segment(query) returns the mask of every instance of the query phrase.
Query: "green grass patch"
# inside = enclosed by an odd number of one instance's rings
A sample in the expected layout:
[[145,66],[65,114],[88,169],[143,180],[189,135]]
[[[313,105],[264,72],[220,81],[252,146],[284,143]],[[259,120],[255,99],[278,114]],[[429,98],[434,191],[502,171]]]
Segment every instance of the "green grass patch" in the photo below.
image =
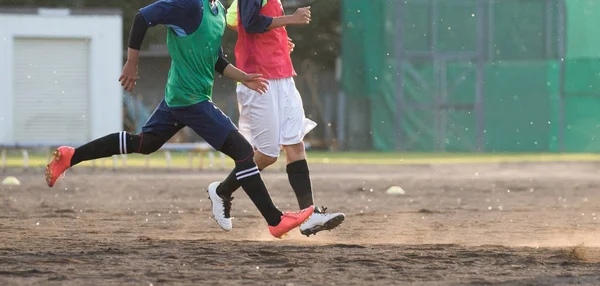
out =
[[[600,154],[571,153],[567,154],[545,153],[466,153],[462,154],[456,153],[393,153],[371,152],[330,152],[312,151],[308,153],[309,162],[315,164],[364,164],[387,165],[412,164],[436,164],[459,163],[487,163],[520,162],[588,162],[600,161]],[[131,167],[148,167],[164,168],[168,166],[165,153],[160,152],[147,156],[133,154],[127,156],[124,162],[122,155],[111,158],[96,160],[92,162],[83,162],[81,166],[113,167],[113,160],[117,160],[118,167],[124,163]],[[191,157],[185,152],[171,152],[171,167],[178,168],[187,168],[191,165],[197,169],[201,165],[205,168],[209,167],[210,159],[208,153],[201,157],[197,154]],[[47,164],[49,157],[44,154],[34,153],[29,155],[29,167],[42,167]],[[5,164],[9,167],[22,167],[24,162],[20,153],[9,153]],[[213,163],[217,167],[221,166],[221,159],[218,153],[214,153]],[[228,158],[224,158],[225,168],[232,168],[234,163]]]

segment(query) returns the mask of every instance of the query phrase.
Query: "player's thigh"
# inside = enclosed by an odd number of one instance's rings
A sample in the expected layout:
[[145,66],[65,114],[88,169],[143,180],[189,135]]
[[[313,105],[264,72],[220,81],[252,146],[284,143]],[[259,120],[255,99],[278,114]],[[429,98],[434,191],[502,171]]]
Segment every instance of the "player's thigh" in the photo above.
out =
[[280,137],[281,145],[292,145],[297,144],[303,141],[305,135],[315,128],[317,124],[313,121],[305,117],[305,113],[301,96],[296,87],[293,78],[288,78],[280,80],[279,91],[280,98],[279,101],[281,102],[279,110],[279,115],[281,119],[279,123]]
[[239,125],[240,131],[251,143],[257,150],[266,155],[272,157],[278,157],[280,152],[279,129],[279,114],[278,109],[279,105],[277,93],[277,86],[272,81],[266,94],[260,94],[242,85],[238,85],[237,90],[238,103],[240,114]]
[[145,124],[142,128],[142,133],[150,133],[155,135],[159,137],[166,142],[185,126],[184,124],[177,119],[170,108],[169,108],[164,100],[162,100],[151,115]]
[[178,108],[174,108],[174,113],[177,119],[193,130],[202,138],[216,150],[220,150],[228,135],[233,131],[237,129],[229,117],[222,112],[215,104],[209,101],[204,101],[190,106]]

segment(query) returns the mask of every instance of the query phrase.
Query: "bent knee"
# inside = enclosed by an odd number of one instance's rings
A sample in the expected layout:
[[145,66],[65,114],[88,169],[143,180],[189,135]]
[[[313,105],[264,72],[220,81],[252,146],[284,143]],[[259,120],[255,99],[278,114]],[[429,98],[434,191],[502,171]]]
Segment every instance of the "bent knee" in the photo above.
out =
[[257,151],[255,155],[254,154],[254,159],[259,169],[262,170],[275,163],[277,163],[276,162],[278,158],[274,157],[268,156]]

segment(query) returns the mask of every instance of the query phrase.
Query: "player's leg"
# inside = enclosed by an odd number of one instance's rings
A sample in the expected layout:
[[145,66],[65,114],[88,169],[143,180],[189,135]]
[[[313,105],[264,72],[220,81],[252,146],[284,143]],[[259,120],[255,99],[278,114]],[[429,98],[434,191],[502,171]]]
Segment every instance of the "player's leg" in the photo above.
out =
[[308,165],[306,158],[305,146],[303,142],[290,145],[282,145],[286,158],[286,170],[290,184],[296,195],[298,203],[301,209],[305,205],[314,205],[312,186]]
[[62,146],[55,151],[52,159],[48,165],[46,171],[46,176],[47,184],[52,188],[59,176],[63,174],[67,169],[82,162],[96,159],[109,157],[114,155],[135,153],[148,154],[152,153],[159,149],[163,144],[183,127],[172,115],[163,100],[158,106],[144,127],[141,134],[131,134],[125,131],[110,134],[87,143],[77,148]]
[[[292,78],[281,79],[280,102],[282,103],[279,109],[281,118],[285,118],[280,122],[281,142],[282,146],[286,155],[286,169],[289,181],[296,196],[301,209],[306,205],[314,205],[313,193],[312,186],[308,164],[306,158],[305,146],[303,142],[304,136],[316,126],[316,123],[306,118],[301,97]],[[314,215],[300,227],[301,233],[305,235],[315,234],[320,231],[325,230],[330,230],[338,226],[344,221],[345,217],[343,213],[325,213],[325,209],[319,209],[317,208]]]
[[[280,152],[279,137],[279,114],[278,109],[279,103],[279,99],[277,95],[278,81],[270,81],[269,90],[264,94],[260,94],[242,85],[238,85],[237,90],[238,103],[240,114],[239,125],[241,133],[251,142],[255,149],[254,159],[260,171],[276,162]],[[235,176],[231,175],[218,185],[217,191],[219,195],[226,198],[231,197],[234,192],[240,187],[239,182],[235,180]]]
[[[215,149],[220,151],[232,158],[235,162],[235,169],[231,172],[266,220],[272,235],[276,237],[281,237],[291,230],[307,220],[314,210],[313,206],[296,213],[282,213],[273,203],[269,193],[261,177],[260,172],[254,161],[254,151],[251,144],[241,135],[230,119],[211,102],[206,101],[183,108],[178,108],[174,113],[176,118],[192,129]],[[230,199],[218,196],[216,192],[216,186],[211,185],[208,190],[214,216],[218,224],[225,230],[230,230],[232,226],[230,217]]]

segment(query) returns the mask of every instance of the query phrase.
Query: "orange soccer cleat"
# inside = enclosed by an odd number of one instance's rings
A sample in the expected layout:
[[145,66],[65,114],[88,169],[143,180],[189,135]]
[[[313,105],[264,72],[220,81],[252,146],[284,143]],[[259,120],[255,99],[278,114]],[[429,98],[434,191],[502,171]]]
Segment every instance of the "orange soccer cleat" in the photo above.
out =
[[47,166],[46,171],[46,181],[49,187],[53,187],[57,180],[65,171],[71,167],[71,159],[76,149],[66,146],[62,146],[54,151],[53,156],[50,162]]
[[287,234],[291,230],[299,226],[307,220],[308,220],[313,213],[315,208],[314,206],[311,206],[298,212],[292,212],[284,213],[281,217],[281,222],[276,226],[269,226],[269,230],[272,235],[277,238],[281,238]]

